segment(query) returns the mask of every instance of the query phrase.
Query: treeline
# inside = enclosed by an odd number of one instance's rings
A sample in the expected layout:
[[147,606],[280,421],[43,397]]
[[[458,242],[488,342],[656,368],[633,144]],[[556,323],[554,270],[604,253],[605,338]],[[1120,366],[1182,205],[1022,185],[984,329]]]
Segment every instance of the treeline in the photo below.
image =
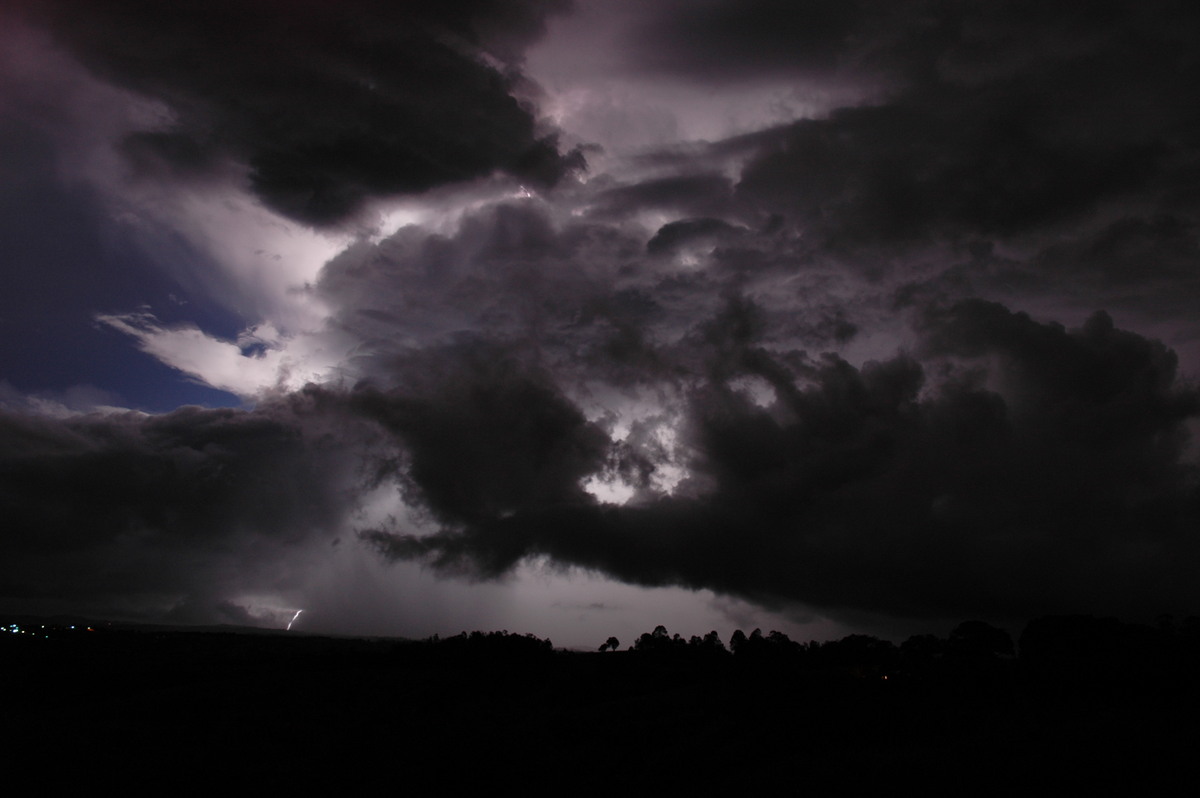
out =
[[[1178,624],[1166,617],[1153,626],[1083,615],[1042,617],[1028,623],[1015,641],[1006,630],[979,620],[961,622],[946,635],[920,634],[897,643],[867,635],[853,634],[837,640],[800,642],[779,631],[736,631],[724,642],[716,631],[686,638],[659,625],[625,646],[614,636],[602,642],[592,672],[612,671],[631,677],[642,669],[652,671],[664,665],[679,675],[723,674],[730,679],[765,678],[776,685],[797,676],[826,680],[838,677],[862,684],[877,682],[894,689],[929,690],[954,689],[1056,703],[1131,698],[1195,693],[1194,674],[1200,671],[1200,618],[1190,617]],[[589,657],[586,653],[555,650],[551,641],[528,634],[478,631],[399,644],[395,655],[412,661],[513,663],[549,667],[561,657]]]
[[434,658],[443,660],[466,659],[484,659],[508,661],[531,661],[543,660],[554,655],[552,640],[539,638],[530,633],[518,634],[503,630],[489,632],[475,631],[444,638],[436,635],[421,641],[402,644],[399,650],[406,656],[422,658]]
[[[727,647],[716,631],[686,639],[678,634],[671,635],[662,625],[639,636],[627,651],[651,655],[680,657],[733,656],[745,661],[786,661],[800,666],[849,668],[863,675],[890,675],[910,670],[922,670],[938,662],[975,662],[1012,659],[1016,648],[1008,632],[981,621],[968,621],[957,625],[945,639],[929,634],[913,636],[898,646],[890,641],[863,634],[853,634],[839,640],[801,643],[778,631],[764,632],[756,628],[748,635],[740,629],[733,632]],[[1074,619],[1045,619],[1066,622],[1073,628],[1093,620],[1081,617]],[[621,643],[611,636],[599,649],[617,651]],[[1043,621],[1031,624],[1037,638]]]
[[[921,682],[966,673],[1018,678],[1032,689],[1058,689],[1081,694],[1092,689],[1141,684],[1158,686],[1191,679],[1200,666],[1200,618],[1190,617],[1178,624],[1166,616],[1154,626],[1084,615],[1042,617],[1028,623],[1015,642],[1007,631],[977,619],[960,623],[945,637],[929,634],[915,635],[900,643],[856,633],[835,641],[801,643],[778,631],[735,631],[726,645],[715,631],[685,639],[661,626],[640,635],[625,651],[640,657],[669,658],[678,661],[728,660],[743,663],[771,664],[808,671],[837,672],[864,678]],[[599,646],[599,652],[620,651],[620,641],[612,636]]]

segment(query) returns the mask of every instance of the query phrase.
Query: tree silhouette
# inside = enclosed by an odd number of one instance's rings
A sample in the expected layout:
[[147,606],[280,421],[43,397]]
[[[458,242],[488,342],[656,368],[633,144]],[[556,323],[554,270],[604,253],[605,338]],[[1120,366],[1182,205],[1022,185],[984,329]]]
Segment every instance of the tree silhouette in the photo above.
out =
[[1008,632],[981,621],[972,620],[960,623],[950,634],[948,642],[948,650],[956,655],[973,659],[984,659],[998,657],[1012,657],[1015,652],[1013,642]]

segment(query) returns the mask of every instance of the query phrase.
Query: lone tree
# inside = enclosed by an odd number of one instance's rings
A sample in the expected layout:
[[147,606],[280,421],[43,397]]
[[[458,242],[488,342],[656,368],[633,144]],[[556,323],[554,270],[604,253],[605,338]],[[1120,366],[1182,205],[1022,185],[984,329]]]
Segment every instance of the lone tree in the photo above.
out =
[[599,651],[603,652],[606,650],[616,651],[619,647],[620,644],[618,639],[614,636],[610,636],[604,643],[599,646]]

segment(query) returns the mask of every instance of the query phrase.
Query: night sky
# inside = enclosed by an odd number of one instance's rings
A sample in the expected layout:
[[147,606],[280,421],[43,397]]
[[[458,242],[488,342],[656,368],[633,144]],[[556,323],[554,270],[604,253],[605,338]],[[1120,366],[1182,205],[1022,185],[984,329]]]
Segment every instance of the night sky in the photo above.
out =
[[807,640],[862,630],[894,638],[975,618],[1010,627],[1044,614],[1091,613],[1141,621],[1200,612],[1200,5],[1184,0],[1085,3],[922,0],[465,0],[417,4],[379,0],[0,0],[0,610],[281,628],[302,608],[297,630],[418,636],[504,628],[586,648],[664,625],[684,636],[760,626]]

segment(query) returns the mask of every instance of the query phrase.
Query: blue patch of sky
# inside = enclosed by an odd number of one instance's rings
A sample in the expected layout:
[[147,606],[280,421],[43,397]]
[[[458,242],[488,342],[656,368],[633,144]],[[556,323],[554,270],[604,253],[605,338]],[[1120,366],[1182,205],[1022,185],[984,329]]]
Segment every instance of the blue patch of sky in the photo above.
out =
[[[83,186],[65,185],[56,178],[55,155],[51,145],[38,132],[11,119],[0,123],[0,180],[0,378],[24,393],[55,392],[86,383],[117,395],[128,406],[157,413],[184,404],[233,407],[241,403],[237,396],[201,385],[138,350],[129,337],[95,322],[96,313],[128,313],[148,306],[163,324],[190,322],[217,336],[232,339],[248,322],[197,291],[188,289],[156,266],[134,242],[122,239],[98,201]],[[204,256],[194,250],[183,254],[200,261]]]

